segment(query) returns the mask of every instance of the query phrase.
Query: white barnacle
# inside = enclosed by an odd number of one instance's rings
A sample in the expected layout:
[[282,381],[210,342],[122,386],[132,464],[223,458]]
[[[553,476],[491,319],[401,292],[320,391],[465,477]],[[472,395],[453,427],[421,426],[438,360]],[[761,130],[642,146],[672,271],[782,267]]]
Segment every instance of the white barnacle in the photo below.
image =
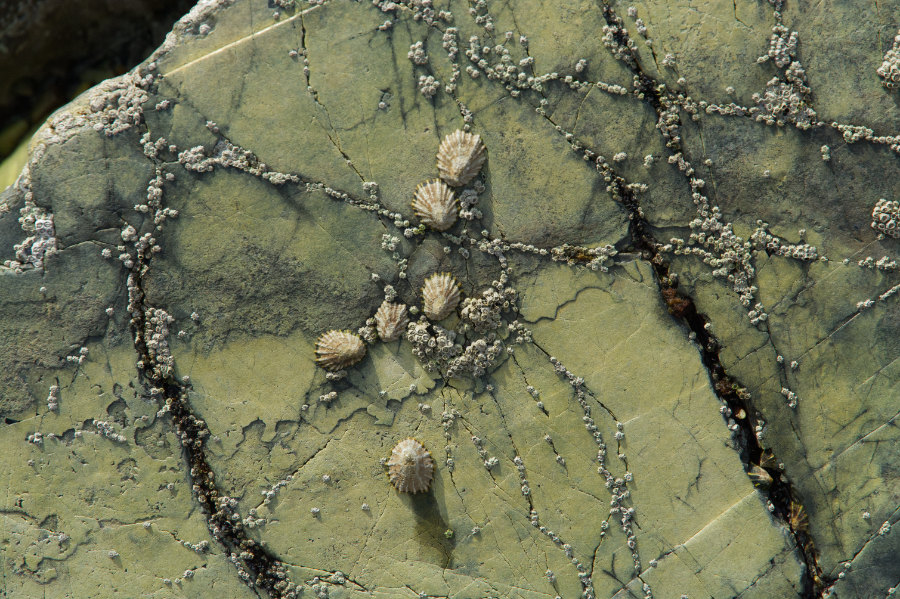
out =
[[424,182],[418,185],[414,193],[412,204],[415,213],[424,224],[437,231],[444,231],[450,228],[456,221],[458,212],[456,199],[454,193],[447,184],[442,181],[435,179]]
[[361,337],[349,331],[330,330],[320,336],[317,342],[316,351],[316,362],[326,370],[337,371],[359,362],[365,355],[366,349]]
[[445,137],[440,145],[437,157],[437,164],[441,178],[454,187],[464,185],[471,181],[480,170],[486,158],[485,147],[479,135],[457,130]]
[[388,461],[390,481],[398,491],[413,494],[427,491],[430,486],[433,476],[434,462],[428,450],[418,441],[410,437],[399,442],[392,450],[391,457]]
[[455,279],[448,273],[436,273],[425,279],[422,289],[423,301],[423,310],[426,316],[435,321],[439,321],[450,315],[460,302],[459,286]]

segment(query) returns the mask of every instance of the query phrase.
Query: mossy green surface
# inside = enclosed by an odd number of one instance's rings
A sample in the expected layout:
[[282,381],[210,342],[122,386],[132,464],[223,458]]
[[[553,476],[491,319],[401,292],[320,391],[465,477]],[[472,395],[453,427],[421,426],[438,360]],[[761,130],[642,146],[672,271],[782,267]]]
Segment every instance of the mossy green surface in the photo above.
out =
[[[222,494],[233,497],[249,537],[261,542],[309,597],[580,597],[586,587],[597,597],[786,598],[827,591],[840,598],[883,596],[897,582],[898,454],[898,294],[879,297],[898,282],[896,268],[866,268],[859,259],[898,258],[897,239],[879,238],[869,224],[874,203],[898,191],[897,155],[881,143],[846,143],[828,126],[806,131],[699,111],[696,121],[683,112],[680,143],[723,217],[745,240],[763,220],[784,242],[814,244],[821,259],[802,261],[753,248],[754,284],[769,319],[754,327],[730,284],[695,256],[675,255],[662,247],[672,237],[687,238],[696,213],[688,178],[671,163],[653,103],[632,93],[632,71],[604,48],[601,6],[585,2],[488,4],[496,31],[488,35],[462,2],[441,3],[454,19],[426,25],[408,2],[388,13],[369,3],[335,2],[277,10],[263,1],[216,2],[182,23],[153,61],[140,121],[111,137],[93,101],[112,92],[96,89],[56,115],[36,137],[24,177],[0,195],[0,256],[8,261],[27,234],[16,219],[32,203],[52,214],[58,249],[40,270],[0,268],[0,444],[8,490],[0,508],[2,590],[13,597],[192,597],[265,595],[245,585],[191,494],[192,478],[179,438],[131,342],[150,308],[166,310],[174,385],[210,430],[204,453]],[[421,306],[421,282],[433,272],[451,272],[467,298],[476,298],[501,276],[497,253],[504,253],[518,297],[497,333],[507,350],[480,376],[445,377],[416,359],[409,340],[367,342],[367,356],[334,382],[315,363],[316,339],[328,329],[359,330],[376,311],[390,283],[403,303]],[[774,20],[770,3],[739,4],[634,2],[653,42],[647,45],[625,5],[613,4],[634,39],[641,72],[700,101],[749,105],[778,70],[755,60],[767,51]],[[820,119],[888,130],[899,112],[874,72],[896,23],[841,2],[820,12],[788,1],[783,19],[801,38],[800,52]],[[731,430],[694,325],[666,309],[658,268],[664,262],[707,321],[723,371],[751,394],[747,406],[761,415],[760,447],[771,450],[809,523],[784,519],[789,506],[747,477],[749,448]],[[416,184],[438,175],[434,157],[442,137],[463,125],[467,110],[488,151],[473,221],[462,219],[447,234],[403,232],[418,224],[409,204]],[[628,94],[575,90],[555,79],[515,97],[499,82],[466,74],[468,39],[475,34],[495,54],[502,44],[516,60],[533,57],[533,71],[622,86]],[[425,495],[401,495],[391,486],[384,463],[394,445],[408,436],[423,442],[436,462],[432,487]],[[449,25],[458,29],[461,74],[456,91],[425,98],[416,79],[430,73],[446,85],[453,72],[440,36]],[[611,244],[619,251],[599,271],[550,259],[564,242],[587,249]],[[632,549],[599,466],[626,482],[634,536]],[[626,203],[581,149],[589,148],[636,188]],[[138,209],[158,174],[163,206],[179,212],[163,222]],[[123,266],[136,247],[126,227],[148,236],[147,259]],[[221,160],[199,173],[184,153],[197,148]],[[430,64],[415,65],[406,54],[424,39]],[[223,158],[226,142],[253,155],[248,163]],[[637,220],[659,245],[638,245]],[[517,343],[514,321],[531,331],[534,341]],[[300,182],[273,183],[261,173],[297,176]],[[47,407],[50,385],[58,385],[58,407]],[[797,408],[789,409],[783,388],[800,396]],[[463,326],[456,314],[440,324],[450,329]],[[607,447],[601,463],[593,425]]]

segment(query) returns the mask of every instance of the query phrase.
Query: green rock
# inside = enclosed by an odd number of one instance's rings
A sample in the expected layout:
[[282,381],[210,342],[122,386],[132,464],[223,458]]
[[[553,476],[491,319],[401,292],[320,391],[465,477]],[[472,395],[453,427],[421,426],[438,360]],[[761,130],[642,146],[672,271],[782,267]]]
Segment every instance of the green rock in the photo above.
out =
[[[201,3],[178,23],[164,45],[133,72],[100,85],[54,115],[35,136],[23,175],[0,196],[0,410],[8,492],[2,507],[4,588],[11,596],[140,596],[495,597],[881,597],[896,583],[898,337],[897,240],[870,227],[876,201],[895,198],[897,152],[888,136],[898,108],[875,72],[896,26],[880,11],[770,3],[612,6],[635,44],[631,52],[603,3],[449,3],[432,11],[422,4],[218,1]],[[444,135],[464,126],[480,136],[489,156],[477,179],[455,191],[465,210],[445,234],[421,228],[409,202],[418,183],[439,176],[435,157]],[[387,463],[394,445],[410,436],[427,447],[435,468],[428,492],[409,496],[391,486]],[[317,339],[331,328],[361,334],[367,355],[340,373],[327,372],[316,364]],[[437,271],[458,280],[463,302],[441,323],[420,322],[423,281]],[[384,300],[410,306],[409,334],[389,343],[377,339],[374,315]],[[782,126],[756,121],[766,103],[752,94],[782,93],[787,87],[797,109],[815,110],[811,128],[782,110],[771,114]],[[783,52],[757,64],[780,21]],[[805,66],[802,76],[777,64],[785,56]]]

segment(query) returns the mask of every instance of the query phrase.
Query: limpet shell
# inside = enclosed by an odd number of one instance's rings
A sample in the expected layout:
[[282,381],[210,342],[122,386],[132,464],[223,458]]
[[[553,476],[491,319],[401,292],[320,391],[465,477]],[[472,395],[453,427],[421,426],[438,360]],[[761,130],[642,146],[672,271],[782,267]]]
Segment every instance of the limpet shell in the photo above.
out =
[[405,331],[409,320],[407,314],[407,306],[404,304],[392,303],[385,300],[381,305],[374,316],[376,323],[376,329],[380,338],[384,341],[393,341],[399,338]]
[[419,184],[415,190],[412,205],[415,213],[424,224],[437,231],[443,231],[449,229],[456,221],[458,212],[456,199],[453,190],[441,180],[435,179]]
[[434,321],[442,320],[451,314],[460,302],[459,284],[449,273],[435,273],[426,278],[422,289],[423,301],[423,312],[430,319]]
[[413,494],[428,491],[433,477],[434,463],[430,454],[423,444],[412,438],[408,438],[401,441],[392,449],[391,457],[388,461],[390,481],[395,488],[400,492]]
[[441,178],[454,187],[465,185],[478,174],[486,158],[485,147],[479,135],[457,130],[445,136],[440,145],[437,157],[437,165]]
[[320,336],[316,344],[317,363],[323,368],[330,371],[336,371],[341,370],[358,362],[365,356],[366,350],[365,344],[359,336],[349,331],[330,330]]

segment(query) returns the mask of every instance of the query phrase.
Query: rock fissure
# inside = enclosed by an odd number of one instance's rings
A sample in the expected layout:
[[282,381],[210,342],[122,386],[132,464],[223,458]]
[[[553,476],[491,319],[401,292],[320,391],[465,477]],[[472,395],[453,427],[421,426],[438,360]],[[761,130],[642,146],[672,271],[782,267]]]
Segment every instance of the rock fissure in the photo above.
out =
[[[818,555],[808,529],[808,521],[798,493],[790,482],[771,450],[764,450],[758,439],[753,422],[763,422],[762,416],[751,406],[749,395],[741,384],[728,375],[719,355],[721,344],[710,331],[708,318],[698,312],[693,300],[677,292],[677,285],[670,276],[669,266],[658,249],[663,245],[656,240],[633,191],[626,186],[624,179],[616,175],[613,186],[620,202],[629,210],[632,244],[641,251],[652,266],[662,298],[670,314],[687,326],[698,349],[716,395],[727,406],[722,415],[735,415],[727,420],[735,439],[735,445],[748,472],[755,466],[766,471],[771,479],[768,489],[760,489],[768,499],[771,512],[789,528],[806,566],[804,585],[802,592],[804,599],[820,598],[829,583],[818,564]],[[614,36],[620,48],[627,49],[624,61],[636,75],[636,89],[653,108],[662,123],[666,116],[658,84],[642,70],[638,59],[629,49],[628,36],[609,3],[603,1],[602,8],[606,22],[615,32]],[[677,136],[677,120],[673,136],[661,127],[668,148],[675,154],[685,153]]]

